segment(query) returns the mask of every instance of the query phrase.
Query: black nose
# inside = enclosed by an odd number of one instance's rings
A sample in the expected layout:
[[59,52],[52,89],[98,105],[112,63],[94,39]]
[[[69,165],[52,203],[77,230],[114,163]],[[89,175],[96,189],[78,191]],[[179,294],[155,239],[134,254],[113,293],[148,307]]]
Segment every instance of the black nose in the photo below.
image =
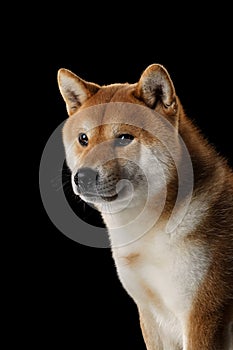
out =
[[81,168],[76,174],[74,177],[74,181],[75,183],[82,192],[93,191],[91,192],[95,191],[96,187],[96,183],[98,175],[98,172],[90,168]]

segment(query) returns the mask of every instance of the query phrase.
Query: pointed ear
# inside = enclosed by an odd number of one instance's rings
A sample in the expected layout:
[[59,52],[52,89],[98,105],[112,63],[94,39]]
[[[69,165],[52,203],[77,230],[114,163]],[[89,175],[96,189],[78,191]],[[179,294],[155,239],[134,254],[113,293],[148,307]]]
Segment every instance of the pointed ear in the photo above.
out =
[[69,116],[75,113],[82,104],[99,90],[100,86],[96,84],[87,82],[80,78],[70,71],[66,69],[60,69],[58,72],[58,85],[62,96],[66,104],[67,111]]
[[138,97],[144,101],[148,107],[156,109],[158,103],[162,104],[163,111],[168,115],[173,115],[177,113],[177,100],[174,86],[170,77],[166,69],[162,65],[156,64],[152,64],[144,71],[138,83],[137,90],[136,92]]

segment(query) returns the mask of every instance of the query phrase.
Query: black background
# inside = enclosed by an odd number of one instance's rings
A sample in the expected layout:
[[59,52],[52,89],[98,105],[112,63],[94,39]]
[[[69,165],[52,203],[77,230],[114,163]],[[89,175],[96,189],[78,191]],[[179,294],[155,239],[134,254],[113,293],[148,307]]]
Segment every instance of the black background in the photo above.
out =
[[[35,262],[32,288],[27,291],[30,302],[32,322],[34,326],[35,334],[34,340],[49,347],[59,345],[64,349],[79,348],[90,349],[94,348],[107,349],[145,349],[141,334],[136,306],[122,287],[117,277],[110,250],[87,247],[70,240],[53,225],[46,213],[38,192],[39,202],[37,223],[40,233],[31,242],[31,253]],[[52,61],[43,59],[38,66],[38,80],[43,86],[40,92],[38,107],[40,118],[37,128],[38,132],[38,166],[43,149],[48,139],[57,126],[67,118],[65,106],[57,86],[57,70],[63,67],[71,70],[84,79],[101,84],[108,84],[118,82],[136,82],[145,68],[152,63],[161,63],[167,68],[173,80],[177,92],[188,116],[194,120],[209,140],[223,156],[227,157],[232,165],[232,88],[227,87],[232,76],[230,61],[230,47],[221,42],[210,44],[207,39],[206,45],[194,43],[187,49],[186,40],[181,44],[177,43],[172,50],[156,48],[149,50],[149,54],[143,56],[143,46],[137,48],[144,58],[140,60],[137,53],[130,56],[123,51],[119,59],[102,54],[102,58],[81,58],[79,54],[68,54],[63,60],[59,56]]]

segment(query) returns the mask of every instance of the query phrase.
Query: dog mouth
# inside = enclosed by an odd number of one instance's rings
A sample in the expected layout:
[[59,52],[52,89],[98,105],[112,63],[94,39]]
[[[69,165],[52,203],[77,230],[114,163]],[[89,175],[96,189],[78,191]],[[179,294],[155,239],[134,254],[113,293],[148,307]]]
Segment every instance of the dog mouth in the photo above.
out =
[[111,202],[117,199],[118,198],[118,194],[116,194],[112,196],[101,196],[102,199],[107,202]]
[[118,193],[114,194],[115,195],[101,194],[97,192],[95,193],[90,192],[86,192],[84,193],[78,194],[81,195],[87,202],[90,201],[95,201],[95,202],[99,200],[99,199],[103,200],[107,202],[111,202],[117,199],[118,197]]
[[97,186],[94,191],[86,191],[79,193],[78,193],[82,198],[85,201],[90,203],[107,202],[113,202],[117,200],[122,200],[129,196],[129,187],[128,180],[124,179],[122,179],[117,183],[115,187],[104,191],[103,189],[99,189]]

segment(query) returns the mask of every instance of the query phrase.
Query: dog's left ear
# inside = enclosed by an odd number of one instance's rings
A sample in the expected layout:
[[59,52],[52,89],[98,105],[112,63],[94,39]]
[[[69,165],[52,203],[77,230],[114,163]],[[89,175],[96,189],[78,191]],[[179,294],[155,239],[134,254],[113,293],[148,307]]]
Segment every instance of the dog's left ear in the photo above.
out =
[[96,84],[88,82],[82,79],[69,70],[61,68],[58,72],[58,83],[61,94],[63,98],[66,103],[67,113],[68,111],[69,116],[73,115],[79,108],[82,104],[99,90],[100,86]]
[[164,113],[170,116],[177,114],[177,99],[175,89],[172,81],[166,69],[162,65],[156,64],[152,64],[144,71],[138,83],[136,93],[139,98],[143,100],[146,105],[151,108],[160,111],[162,107]]

